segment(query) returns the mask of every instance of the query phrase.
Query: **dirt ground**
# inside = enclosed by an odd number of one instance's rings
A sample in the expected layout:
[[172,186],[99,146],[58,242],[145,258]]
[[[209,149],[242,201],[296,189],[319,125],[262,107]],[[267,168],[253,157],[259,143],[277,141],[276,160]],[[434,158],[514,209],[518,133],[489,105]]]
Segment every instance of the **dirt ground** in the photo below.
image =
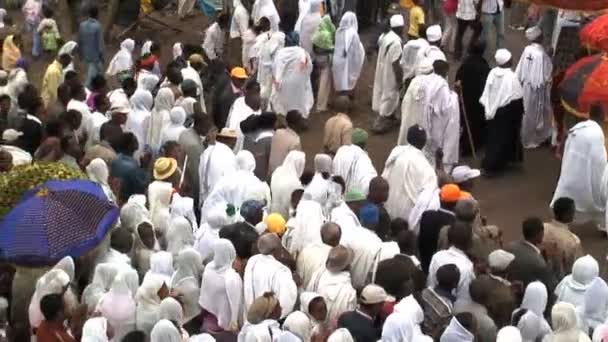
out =
[[[496,224],[502,228],[506,242],[521,238],[521,222],[528,216],[538,216],[546,220],[551,218],[549,204],[559,175],[560,163],[547,147],[532,151],[526,151],[524,165],[496,178],[481,178],[477,181],[474,196],[479,200],[483,215],[487,217],[489,223]],[[147,38],[162,43],[162,60],[170,60],[172,44],[179,41],[188,44],[201,44],[204,30],[207,22],[206,18],[200,13],[181,22],[170,12],[154,14],[154,18],[160,19],[183,31],[179,32],[147,21],[137,30],[126,35],[136,40],[139,47]],[[355,126],[369,130],[373,116],[371,109],[371,98],[375,64],[375,56],[368,57],[356,90],[354,109],[350,114]],[[309,130],[301,135],[303,147],[308,156],[309,164],[315,153],[321,150],[323,125],[331,113],[312,113]],[[368,152],[379,173],[383,170],[384,162],[397,140],[397,130],[380,136],[369,135]],[[605,270],[606,239],[588,226],[579,226],[574,229],[583,242],[585,250],[601,261]],[[522,32],[506,29],[506,47],[510,49],[516,62],[526,43]],[[39,85],[45,68],[52,56],[30,62],[30,74],[33,82]],[[119,42],[115,36],[122,29],[114,28],[113,41],[107,44],[106,63],[118,48]],[[231,61],[240,61],[239,47],[231,44],[227,58]],[[361,32],[363,42],[372,41],[374,36],[368,32]],[[478,161],[468,159],[461,161],[475,167],[480,166]],[[492,65],[494,46],[489,46],[491,52],[487,52],[487,59]],[[453,76],[458,67],[458,62],[451,61],[451,75]]]

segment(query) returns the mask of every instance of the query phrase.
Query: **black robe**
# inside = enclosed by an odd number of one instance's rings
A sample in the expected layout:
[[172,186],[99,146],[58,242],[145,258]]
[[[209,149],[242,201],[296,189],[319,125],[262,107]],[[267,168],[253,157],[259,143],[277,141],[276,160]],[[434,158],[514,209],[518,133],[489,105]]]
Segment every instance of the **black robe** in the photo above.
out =
[[461,110],[461,130],[462,134],[460,140],[461,154],[465,156],[472,154],[470,145],[471,146],[465,121],[465,112],[470,127],[473,143],[477,151],[484,145],[486,128],[485,111],[479,100],[484,90],[487,77],[490,71],[490,68],[486,60],[481,55],[469,55],[462,64],[456,74],[456,80],[461,82],[464,106],[465,110]]
[[482,162],[482,167],[486,172],[493,173],[497,173],[503,171],[510,163],[523,161],[523,148],[520,135],[521,128],[524,111],[523,99],[519,99],[513,101],[497,110],[495,117],[487,122],[487,136],[485,156]]

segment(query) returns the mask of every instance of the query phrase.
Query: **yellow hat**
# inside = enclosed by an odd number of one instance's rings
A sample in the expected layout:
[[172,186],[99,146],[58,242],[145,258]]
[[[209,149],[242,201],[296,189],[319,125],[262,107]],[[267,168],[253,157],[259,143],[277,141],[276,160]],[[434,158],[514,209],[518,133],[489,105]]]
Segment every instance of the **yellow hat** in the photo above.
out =
[[271,233],[274,233],[280,236],[281,234],[282,236],[286,229],[286,222],[282,216],[280,214],[276,213],[272,213],[265,218],[265,223],[267,227],[267,231]]
[[247,73],[245,69],[241,67],[234,67],[231,71],[230,77],[231,76],[232,78],[241,79],[246,79],[248,78]]
[[154,164],[154,168],[153,173],[155,180],[164,180],[172,176],[175,172],[177,168],[177,161],[173,158],[169,158],[161,157],[156,160]]

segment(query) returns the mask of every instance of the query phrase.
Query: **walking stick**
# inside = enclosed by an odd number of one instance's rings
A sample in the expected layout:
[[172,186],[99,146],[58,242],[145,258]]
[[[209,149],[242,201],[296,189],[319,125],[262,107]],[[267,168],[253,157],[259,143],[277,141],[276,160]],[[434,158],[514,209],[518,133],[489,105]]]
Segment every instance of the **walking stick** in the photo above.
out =
[[477,161],[477,156],[471,133],[470,125],[469,124],[465,105],[464,104],[462,89],[459,86],[458,92],[458,96],[460,105],[463,111],[463,116],[465,123],[466,128],[469,142],[474,160]]

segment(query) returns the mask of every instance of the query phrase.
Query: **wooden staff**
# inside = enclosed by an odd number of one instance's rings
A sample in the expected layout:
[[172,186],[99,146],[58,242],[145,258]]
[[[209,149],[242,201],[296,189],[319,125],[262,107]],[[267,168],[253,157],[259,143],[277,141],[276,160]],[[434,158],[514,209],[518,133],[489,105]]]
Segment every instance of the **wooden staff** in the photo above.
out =
[[468,138],[468,139],[474,160],[477,161],[477,156],[476,151],[472,137],[471,131],[466,110],[464,103],[463,95],[461,87],[457,87],[459,101],[463,112],[463,116],[467,132]]

